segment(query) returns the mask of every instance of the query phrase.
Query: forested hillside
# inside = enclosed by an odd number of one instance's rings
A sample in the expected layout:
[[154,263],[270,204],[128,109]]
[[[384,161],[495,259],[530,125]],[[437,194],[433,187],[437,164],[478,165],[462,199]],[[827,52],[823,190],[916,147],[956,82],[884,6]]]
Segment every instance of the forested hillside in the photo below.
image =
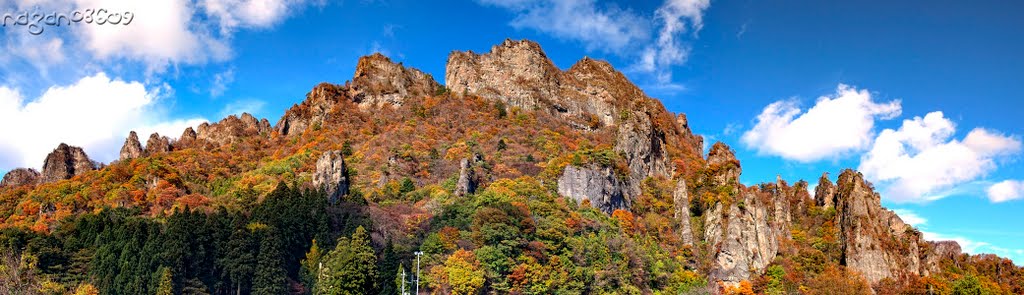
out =
[[0,294],[399,294],[403,274],[415,273],[420,250],[421,292],[431,294],[1024,294],[1024,270],[1003,257],[964,254],[955,242],[924,241],[920,232],[880,205],[880,197],[859,172],[848,170],[825,173],[813,189],[806,181],[778,179],[749,187],[739,183],[742,166],[724,142],[705,149],[703,138],[692,133],[685,115],[671,113],[607,63],[585,57],[565,71],[555,66],[535,42],[507,40],[483,54],[454,51],[449,57],[444,86],[429,75],[376,54],[361,58],[350,82],[318,84],[274,123],[245,114],[187,129],[175,138],[153,133],[143,146],[135,132],[128,134],[118,162],[94,163],[81,148],[61,144],[45,159],[42,171],[21,168],[4,175],[0,193]]

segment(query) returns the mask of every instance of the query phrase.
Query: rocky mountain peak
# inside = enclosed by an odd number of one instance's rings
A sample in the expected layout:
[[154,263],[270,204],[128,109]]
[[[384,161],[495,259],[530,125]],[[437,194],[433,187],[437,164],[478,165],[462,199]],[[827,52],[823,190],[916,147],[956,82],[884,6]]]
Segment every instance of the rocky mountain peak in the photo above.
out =
[[227,117],[216,123],[204,123],[199,126],[196,135],[196,140],[204,140],[208,142],[219,146],[231,143],[244,137],[264,135],[268,135],[272,129],[268,121],[264,119],[258,121],[251,114],[243,113],[240,117],[233,115]]
[[190,146],[195,142],[197,138],[197,134],[192,127],[187,127],[182,134],[174,144],[173,148],[177,149],[181,149]]
[[122,161],[141,157],[143,154],[143,150],[141,144],[135,131],[130,131],[130,132],[123,145],[120,151],[119,159]]
[[3,178],[0,182],[0,187],[9,186],[19,186],[23,185],[34,184],[38,182],[40,175],[40,173],[34,169],[28,168],[17,168],[12,170],[5,174]]
[[281,134],[287,136],[293,136],[302,133],[310,127],[323,124],[329,112],[343,99],[347,99],[349,96],[347,87],[328,83],[320,83],[307,93],[305,100],[289,109],[285,113],[275,126],[276,131]]
[[62,143],[46,157],[40,179],[40,182],[45,183],[53,182],[71,178],[72,177],[96,169],[96,165],[86,154],[80,147],[70,146],[64,143]]
[[145,150],[146,155],[156,155],[156,154],[169,152],[171,149],[170,140],[168,137],[159,135],[158,133],[153,133],[149,138],[146,145]]
[[387,57],[378,52],[368,56],[360,57],[352,80],[350,97],[362,107],[390,105],[401,105],[406,98],[433,95],[441,86],[434,80],[432,76],[414,68],[408,68],[399,63],[394,63]]
[[829,179],[829,175],[826,171],[819,179],[818,184],[815,190],[815,196],[814,196],[816,205],[821,206],[825,208],[832,208],[835,206],[835,202],[834,198],[836,193],[837,188]]
[[715,181],[718,183],[725,184],[730,182],[739,183],[739,177],[741,173],[741,168],[740,163],[736,158],[734,153],[729,146],[721,142],[716,142],[711,148],[707,157],[707,164],[708,168],[715,172]]

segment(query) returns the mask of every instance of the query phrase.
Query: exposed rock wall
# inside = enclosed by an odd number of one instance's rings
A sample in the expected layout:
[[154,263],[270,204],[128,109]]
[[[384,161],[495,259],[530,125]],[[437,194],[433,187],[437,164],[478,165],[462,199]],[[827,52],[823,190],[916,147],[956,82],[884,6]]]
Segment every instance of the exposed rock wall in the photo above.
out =
[[41,174],[34,169],[28,168],[16,168],[6,173],[3,178],[0,182],[0,186],[17,186],[33,184],[37,183],[39,179]]
[[689,194],[685,179],[678,180],[673,192],[673,196],[674,218],[679,225],[678,229],[682,244],[685,245],[694,245],[695,239],[693,232],[690,218],[689,199]]
[[122,161],[130,159],[138,158],[143,156],[143,150],[138,138],[137,133],[131,130],[123,145],[120,151],[119,159]]
[[197,127],[196,140],[204,141],[219,146],[226,145],[246,137],[268,135],[272,129],[269,123],[266,119],[258,120],[250,114],[244,113],[239,117],[231,115],[216,123],[204,123]]
[[579,167],[570,165],[565,167],[562,175],[558,180],[557,187],[558,193],[577,202],[588,200],[593,207],[609,213],[617,209],[628,209],[631,201],[625,197],[626,182],[616,176],[611,167]]
[[406,98],[433,95],[441,86],[429,75],[417,69],[405,67],[401,64],[394,63],[387,57],[379,53],[376,53],[359,59],[352,82],[350,97],[363,108],[374,106],[378,107],[386,105],[401,105]]
[[454,192],[455,195],[459,196],[463,196],[474,193],[476,188],[476,185],[473,173],[473,169],[469,159],[469,158],[460,160],[460,170],[459,175]]
[[312,183],[314,187],[325,191],[331,203],[337,202],[340,198],[348,193],[349,189],[349,185],[348,173],[343,154],[341,151],[329,151],[322,154],[316,163]]
[[53,182],[70,178],[77,175],[96,169],[96,164],[92,162],[81,148],[62,143],[46,157],[40,179],[40,182],[45,183]]
[[165,136],[161,136],[157,133],[153,133],[149,138],[145,148],[145,152],[146,156],[169,152],[171,149],[170,139]]

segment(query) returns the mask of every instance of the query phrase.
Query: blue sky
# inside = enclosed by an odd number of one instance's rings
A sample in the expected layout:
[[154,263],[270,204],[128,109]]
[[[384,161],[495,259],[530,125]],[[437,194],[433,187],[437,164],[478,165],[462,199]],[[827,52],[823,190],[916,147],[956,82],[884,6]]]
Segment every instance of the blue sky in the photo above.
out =
[[889,1],[717,1],[691,0],[603,2],[589,1],[447,1],[440,4],[423,1],[171,0],[145,1],[83,0],[2,0],[0,13],[85,11],[88,7],[135,13],[130,25],[76,23],[70,26],[48,27],[35,36],[24,26],[3,26],[0,48],[0,172],[23,166],[39,168],[46,153],[61,142],[82,146],[99,161],[112,161],[129,129],[177,137],[185,127],[247,111],[276,122],[286,108],[300,101],[317,82],[342,83],[351,78],[358,57],[377,51],[429,73],[442,83],[447,54],[454,50],[486,51],[506,38],[536,40],[559,67],[566,68],[584,56],[608,60],[652,96],[661,99],[672,112],[686,112],[695,131],[710,141],[724,141],[736,150],[744,169],[741,179],[745,184],[773,181],[778,174],[791,183],[803,178],[814,184],[823,171],[831,173],[833,182],[842,168],[857,168],[881,190],[884,203],[934,239],[956,239],[970,253],[990,252],[1024,262],[1024,224],[1019,214],[1024,208],[1024,167],[1021,163],[1023,124],[1018,123],[1024,106],[1024,24],[1024,3],[1013,1],[893,3]]

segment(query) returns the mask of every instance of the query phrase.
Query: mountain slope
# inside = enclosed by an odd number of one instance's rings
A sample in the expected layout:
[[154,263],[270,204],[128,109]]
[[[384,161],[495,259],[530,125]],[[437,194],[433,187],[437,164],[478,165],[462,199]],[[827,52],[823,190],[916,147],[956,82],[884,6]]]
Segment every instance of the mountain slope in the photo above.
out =
[[[880,203],[880,197],[856,170],[843,170],[834,184],[824,175],[812,199],[803,180],[790,187],[783,179],[747,188],[738,182],[742,167],[727,144],[714,143],[705,159],[702,137],[693,134],[684,115],[669,113],[657,99],[650,98],[607,62],[584,58],[565,71],[556,68],[536,42],[506,40],[486,53],[454,52],[449,55],[444,87],[430,76],[377,54],[361,58],[350,83],[317,85],[273,125],[246,113],[185,130],[176,141],[153,133],[143,148],[134,132],[127,136],[120,160],[105,166],[91,162],[82,150],[62,144],[47,160],[42,173],[20,168],[7,174],[0,189],[0,217],[10,241],[7,246],[21,254],[41,255],[29,240],[58,239],[54,259],[40,267],[44,277],[68,286],[88,282],[108,293],[120,291],[118,282],[98,280],[97,275],[126,271],[115,264],[98,264],[97,249],[122,249],[94,239],[72,243],[91,236],[81,222],[97,215],[119,227],[124,213],[156,231],[145,241],[162,241],[176,229],[164,220],[201,220],[210,231],[208,239],[180,237],[185,244],[209,250],[212,270],[189,268],[179,261],[157,261],[137,271],[156,274],[164,267],[172,271],[176,290],[194,288],[217,294],[256,290],[255,283],[229,279],[232,270],[249,264],[216,242],[240,232],[249,234],[252,251],[285,251],[283,266],[293,292],[313,290],[317,280],[302,276],[303,253],[311,252],[314,236],[324,245],[355,243],[357,225],[366,225],[370,241],[381,261],[409,260],[414,251],[425,251],[425,285],[439,294],[464,290],[523,293],[680,292],[698,290],[733,292],[747,288],[767,293],[857,292],[872,288],[877,293],[950,290],[967,278],[980,277],[985,289],[1017,293],[1024,291],[1022,270],[994,256],[965,256],[954,242],[929,242]],[[316,215],[318,227],[300,227],[290,220],[302,212]],[[68,270],[71,257],[91,262],[92,268]],[[298,189],[328,189],[325,197]]]

